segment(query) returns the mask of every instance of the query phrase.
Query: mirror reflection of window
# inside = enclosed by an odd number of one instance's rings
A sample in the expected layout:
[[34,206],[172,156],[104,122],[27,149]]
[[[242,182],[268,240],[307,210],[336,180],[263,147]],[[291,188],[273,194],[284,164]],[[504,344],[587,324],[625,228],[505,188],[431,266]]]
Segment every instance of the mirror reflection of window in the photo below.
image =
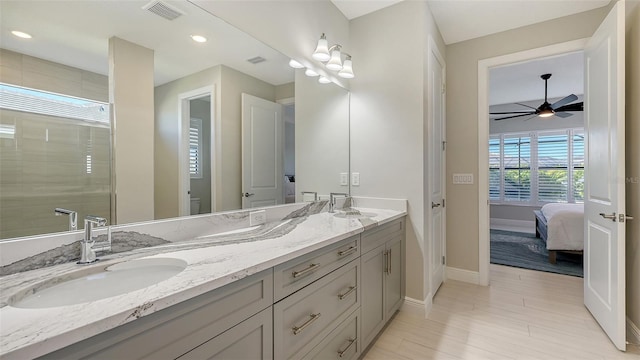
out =
[[109,218],[111,182],[110,169],[110,120],[108,103],[18,86],[0,83],[0,147],[2,154],[0,165],[3,180],[0,184],[0,199],[2,204],[0,238],[9,238],[68,230],[68,222],[62,217],[56,217],[53,210],[57,207],[64,207],[78,212],[81,217],[89,214]]

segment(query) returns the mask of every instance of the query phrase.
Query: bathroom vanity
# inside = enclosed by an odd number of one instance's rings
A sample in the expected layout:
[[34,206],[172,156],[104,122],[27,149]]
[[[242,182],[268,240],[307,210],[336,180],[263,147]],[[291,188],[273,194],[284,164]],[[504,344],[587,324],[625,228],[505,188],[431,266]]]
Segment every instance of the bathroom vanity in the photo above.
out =
[[[183,271],[154,285],[128,293],[90,302],[49,308],[20,308],[15,296],[4,297],[0,315],[2,323],[2,358],[92,358],[200,359],[204,358],[295,359],[358,358],[402,304],[404,297],[405,209],[396,206],[395,210],[366,208],[374,217],[358,218],[341,218],[325,211],[296,217],[290,214],[268,225],[271,236],[236,230],[195,242],[186,240],[112,255],[96,266],[107,268],[112,264],[133,263],[141,259],[178,259],[187,263]],[[0,278],[4,290],[14,294],[46,282],[48,277],[58,277],[77,270],[74,264],[64,264],[48,268],[22,272]]]

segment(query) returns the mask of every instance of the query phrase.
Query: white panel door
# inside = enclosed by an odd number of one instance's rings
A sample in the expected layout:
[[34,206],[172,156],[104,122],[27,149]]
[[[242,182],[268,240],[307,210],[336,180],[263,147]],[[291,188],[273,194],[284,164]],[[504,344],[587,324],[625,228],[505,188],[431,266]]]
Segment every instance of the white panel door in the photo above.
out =
[[444,100],[445,92],[444,69],[445,63],[434,42],[430,37],[429,42],[429,76],[430,98],[428,122],[429,154],[428,199],[427,203],[431,211],[428,224],[431,241],[431,267],[430,271],[431,283],[431,292],[433,296],[444,280],[445,268],[445,228],[446,224],[445,217],[445,183],[444,179],[445,171],[445,125]]
[[284,133],[282,111],[282,105],[243,93],[242,98],[242,195],[242,209],[275,205],[284,203],[283,185],[284,181],[283,158],[283,151]]
[[584,303],[618,349],[625,350],[625,181],[625,157],[624,102],[625,20],[624,1],[619,1],[611,11],[589,41],[585,50],[585,107],[586,151],[585,214],[584,278]]

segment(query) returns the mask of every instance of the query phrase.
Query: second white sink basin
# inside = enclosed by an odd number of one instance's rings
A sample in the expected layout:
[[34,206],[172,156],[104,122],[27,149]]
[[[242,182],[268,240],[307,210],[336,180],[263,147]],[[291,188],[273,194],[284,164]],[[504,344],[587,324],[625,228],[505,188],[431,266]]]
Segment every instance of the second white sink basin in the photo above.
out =
[[173,258],[148,258],[128,261],[112,265],[106,268],[98,267],[80,270],[62,278],[56,278],[31,289],[28,294],[21,296],[13,296],[18,300],[9,302],[11,306],[19,308],[47,308],[78,304],[84,303],[107,298],[144,288],[168,279],[183,271],[188,266],[185,261]]

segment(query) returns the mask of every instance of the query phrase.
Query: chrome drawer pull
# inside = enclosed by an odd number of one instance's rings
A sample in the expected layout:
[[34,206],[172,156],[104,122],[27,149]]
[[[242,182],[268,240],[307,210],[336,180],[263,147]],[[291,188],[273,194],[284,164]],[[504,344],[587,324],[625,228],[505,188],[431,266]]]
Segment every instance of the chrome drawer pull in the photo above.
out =
[[353,253],[357,251],[357,247],[352,246],[347,249],[347,250],[340,251],[336,254],[340,257],[348,255]]
[[388,254],[388,273],[391,274],[392,270],[392,258],[391,253],[392,255],[392,251],[393,250],[389,249]]
[[349,342],[348,346],[343,350],[338,352],[339,357],[342,358],[347,351],[352,347],[355,342],[356,344],[357,338],[353,338],[355,339],[350,339],[348,340]]
[[310,315],[310,319],[300,326],[295,326],[292,328],[294,336],[295,335],[296,335],[303,331],[304,329],[310,325],[321,316],[321,312],[316,314],[312,314]]
[[350,294],[357,289],[357,286],[350,286],[348,290],[348,291],[343,294],[338,294],[338,296],[339,300],[343,300],[345,298]]
[[389,274],[389,266],[388,251],[384,251],[383,254],[384,272],[385,273]]
[[314,263],[316,264],[311,263],[306,269],[299,271],[294,271],[292,274],[293,277],[296,278],[304,275],[317,269],[320,265],[319,263]]

